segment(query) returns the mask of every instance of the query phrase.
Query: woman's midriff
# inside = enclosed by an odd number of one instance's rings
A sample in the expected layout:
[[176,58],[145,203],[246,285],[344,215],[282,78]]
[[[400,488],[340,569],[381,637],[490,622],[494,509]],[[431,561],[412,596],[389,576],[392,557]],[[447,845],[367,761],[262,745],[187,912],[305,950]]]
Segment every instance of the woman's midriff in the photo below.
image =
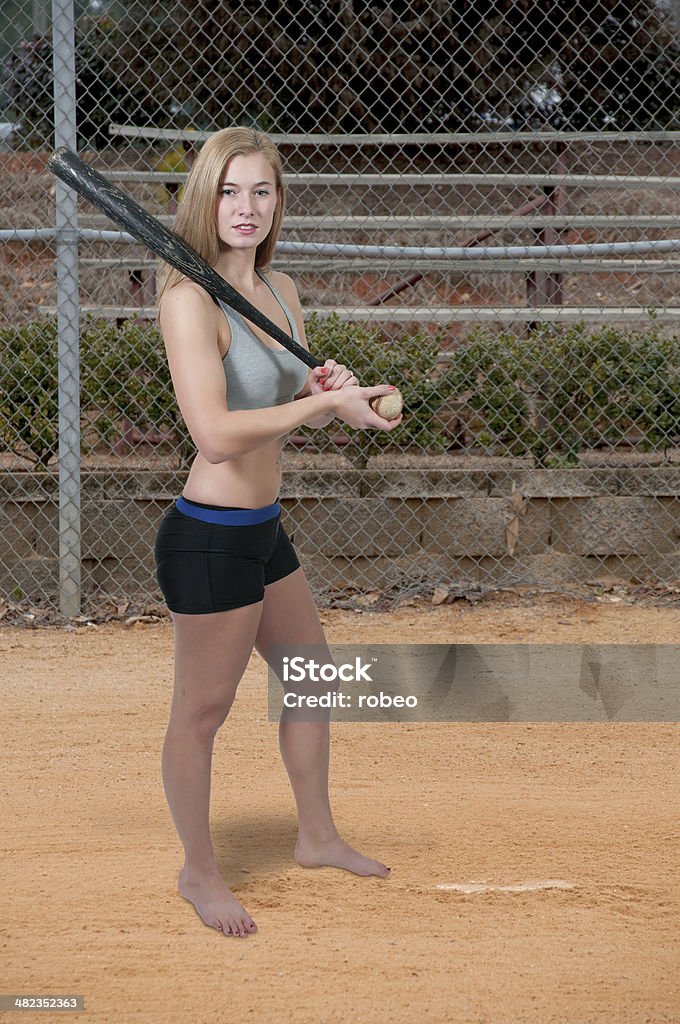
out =
[[217,464],[208,462],[200,453],[196,455],[183,490],[185,498],[201,503],[228,507],[251,508],[261,508],[275,502],[279,494],[281,478],[281,454],[286,438],[272,442],[242,456]]

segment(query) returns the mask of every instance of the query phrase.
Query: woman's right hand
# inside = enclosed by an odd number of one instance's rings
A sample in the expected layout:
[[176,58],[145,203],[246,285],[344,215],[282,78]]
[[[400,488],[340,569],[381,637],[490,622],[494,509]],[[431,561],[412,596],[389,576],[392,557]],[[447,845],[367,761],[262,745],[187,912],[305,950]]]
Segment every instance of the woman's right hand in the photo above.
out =
[[336,415],[350,426],[359,429],[371,429],[392,430],[400,424],[403,418],[401,414],[397,419],[387,420],[379,416],[369,405],[371,399],[391,393],[395,389],[388,385],[381,385],[370,387],[364,387],[356,385],[350,385],[332,393],[334,397]]

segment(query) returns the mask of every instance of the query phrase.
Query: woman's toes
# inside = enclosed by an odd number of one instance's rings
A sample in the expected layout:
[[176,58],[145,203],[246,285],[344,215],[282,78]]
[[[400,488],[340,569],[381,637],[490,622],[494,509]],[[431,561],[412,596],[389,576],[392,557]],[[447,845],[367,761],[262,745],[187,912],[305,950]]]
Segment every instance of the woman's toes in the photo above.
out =
[[235,918],[233,919],[225,919],[224,921],[216,923],[215,927],[222,930],[225,935],[236,937],[244,937],[257,931],[256,923],[249,918],[242,919]]

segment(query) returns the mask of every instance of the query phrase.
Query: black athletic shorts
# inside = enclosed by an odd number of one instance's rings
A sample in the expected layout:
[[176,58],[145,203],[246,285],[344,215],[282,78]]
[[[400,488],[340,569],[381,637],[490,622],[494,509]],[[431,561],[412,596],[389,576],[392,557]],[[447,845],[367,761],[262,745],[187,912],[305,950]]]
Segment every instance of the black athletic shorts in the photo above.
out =
[[[228,508],[197,503],[182,497],[166,512],[159,529],[155,543],[156,576],[169,610],[185,614],[203,614],[233,609],[262,601],[265,586],[290,574],[300,566],[292,544],[281,524],[278,503],[260,510]],[[266,516],[261,522],[253,521]]]

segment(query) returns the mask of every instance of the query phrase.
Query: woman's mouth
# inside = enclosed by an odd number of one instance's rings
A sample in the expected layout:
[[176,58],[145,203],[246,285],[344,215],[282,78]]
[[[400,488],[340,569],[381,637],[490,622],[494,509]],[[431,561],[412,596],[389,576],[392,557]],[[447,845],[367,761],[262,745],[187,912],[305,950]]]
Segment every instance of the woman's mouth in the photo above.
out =
[[257,226],[251,223],[243,223],[234,226],[234,230],[243,235],[250,235],[257,230]]

